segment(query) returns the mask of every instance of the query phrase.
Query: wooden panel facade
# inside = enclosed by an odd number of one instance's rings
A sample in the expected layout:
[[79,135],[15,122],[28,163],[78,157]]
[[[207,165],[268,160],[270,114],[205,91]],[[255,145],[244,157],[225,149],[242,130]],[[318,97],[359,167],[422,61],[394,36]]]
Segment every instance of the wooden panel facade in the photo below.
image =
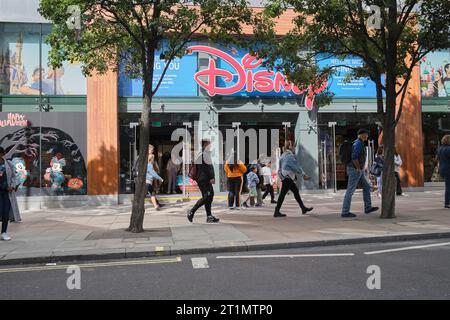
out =
[[396,144],[397,150],[402,158],[403,162],[400,174],[402,182],[402,186],[409,187],[424,187],[424,181],[423,137],[422,122],[421,98],[420,85],[420,69],[416,66],[409,84],[409,91],[406,97],[401,117],[396,129]]
[[117,73],[109,72],[104,75],[94,75],[88,78],[87,85],[87,118],[88,174],[88,195],[116,195],[119,191],[119,145],[118,141],[119,137],[118,124],[118,80]]

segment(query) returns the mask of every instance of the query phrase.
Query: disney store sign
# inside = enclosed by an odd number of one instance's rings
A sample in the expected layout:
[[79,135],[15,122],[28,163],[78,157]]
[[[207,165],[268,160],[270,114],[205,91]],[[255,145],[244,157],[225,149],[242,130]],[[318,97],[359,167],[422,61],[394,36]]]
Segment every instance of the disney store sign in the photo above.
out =
[[303,90],[288,82],[286,78],[282,73],[268,70],[261,67],[263,63],[263,59],[258,59],[250,54],[245,54],[239,61],[228,53],[212,47],[201,45],[195,45],[188,48],[189,52],[207,53],[210,57],[208,67],[195,73],[194,78],[197,84],[204,88],[210,96],[221,95],[234,95],[243,91],[248,94],[257,93],[267,94],[274,93],[279,96],[279,93],[287,93],[291,95],[301,95],[306,93],[305,100],[305,106],[308,110],[312,110],[315,95],[326,90],[327,86],[326,82],[319,88],[315,89],[311,86]]

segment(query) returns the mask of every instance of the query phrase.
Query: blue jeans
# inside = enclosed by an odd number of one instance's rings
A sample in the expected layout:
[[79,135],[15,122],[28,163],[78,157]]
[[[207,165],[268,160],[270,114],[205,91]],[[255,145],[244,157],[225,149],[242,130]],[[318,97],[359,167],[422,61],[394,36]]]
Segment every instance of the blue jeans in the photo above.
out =
[[342,210],[342,214],[347,214],[350,210],[352,197],[359,183],[361,183],[363,190],[364,207],[366,212],[372,207],[371,202],[371,198],[370,191],[371,187],[364,174],[364,170],[357,170],[353,167],[347,166],[348,182],[346,193],[344,199]]

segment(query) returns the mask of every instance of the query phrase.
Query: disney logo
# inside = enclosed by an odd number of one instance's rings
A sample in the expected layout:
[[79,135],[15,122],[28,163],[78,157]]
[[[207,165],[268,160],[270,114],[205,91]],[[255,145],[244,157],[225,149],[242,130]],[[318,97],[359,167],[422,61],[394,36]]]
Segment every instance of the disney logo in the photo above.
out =
[[[230,55],[221,50],[207,46],[201,45],[196,45],[188,48],[189,53],[198,52],[202,52],[219,58],[225,61],[234,69],[235,73],[217,67],[215,59],[209,59],[208,68],[197,72],[194,76],[195,81],[208,92],[209,96],[222,95],[231,95],[244,90],[249,93],[256,92],[264,93],[275,92],[292,92],[298,96],[306,92],[305,102],[305,106],[308,110],[312,110],[315,95],[324,91],[327,87],[327,81],[323,82],[318,88],[313,88],[312,84],[306,89],[302,89],[288,82],[285,76],[281,73],[268,70],[255,70],[263,64],[263,59],[258,59],[250,54],[246,54],[241,60],[240,63]],[[219,86],[217,81],[220,76],[225,83],[232,84],[229,86]]]

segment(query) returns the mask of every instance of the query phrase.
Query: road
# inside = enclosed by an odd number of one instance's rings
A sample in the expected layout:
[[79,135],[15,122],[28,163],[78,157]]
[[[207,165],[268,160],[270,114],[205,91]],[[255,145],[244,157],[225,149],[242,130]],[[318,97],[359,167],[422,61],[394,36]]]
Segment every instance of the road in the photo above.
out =
[[[68,289],[67,283],[77,287],[77,278],[67,272],[67,265],[33,266],[0,266],[0,300],[15,299],[181,299],[185,300],[208,299],[268,299],[272,300],[285,299],[450,299],[450,244],[449,239],[431,241],[402,242],[315,248],[173,257],[157,257],[152,259],[88,262],[80,263],[80,289]],[[367,289],[368,277],[372,286],[380,285],[381,289]],[[380,277],[376,276],[379,267]]]

